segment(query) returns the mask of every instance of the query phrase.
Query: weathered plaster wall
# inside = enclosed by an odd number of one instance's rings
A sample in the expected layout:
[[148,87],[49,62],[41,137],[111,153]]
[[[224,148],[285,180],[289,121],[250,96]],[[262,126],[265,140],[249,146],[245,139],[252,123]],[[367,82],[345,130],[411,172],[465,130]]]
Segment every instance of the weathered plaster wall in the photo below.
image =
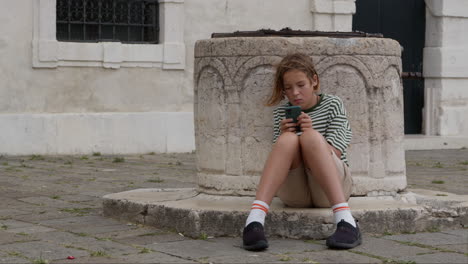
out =
[[[184,70],[164,70],[160,68],[130,68],[108,69],[101,67],[77,67],[33,68],[33,40],[34,8],[37,2],[28,0],[4,1],[0,10],[0,57],[0,120],[3,128],[0,134],[0,153],[13,154],[52,154],[59,153],[68,154],[89,153],[95,151],[106,153],[141,153],[153,151],[160,152],[186,152],[194,150],[192,87],[186,79]],[[78,55],[81,50],[74,50]]]
[[32,69],[32,50],[31,46],[33,18],[32,1],[25,0],[3,2],[0,11],[0,30],[2,34],[0,38],[0,55],[2,59],[0,63],[0,113],[57,113],[108,112],[139,112],[156,111],[167,112],[192,111],[192,90],[184,79],[184,71],[168,70],[162,70],[158,68],[133,68],[105,69],[101,67],[60,67],[52,69]]

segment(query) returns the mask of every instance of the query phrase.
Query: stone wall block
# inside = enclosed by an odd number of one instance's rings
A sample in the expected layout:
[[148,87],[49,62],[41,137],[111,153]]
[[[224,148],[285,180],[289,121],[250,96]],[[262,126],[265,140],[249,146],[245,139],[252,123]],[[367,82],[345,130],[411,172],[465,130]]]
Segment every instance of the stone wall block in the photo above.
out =
[[235,132],[231,132],[228,137],[227,148],[226,163],[226,167],[225,171],[227,175],[242,175],[243,168],[242,157],[241,159],[242,153],[242,149],[241,138],[237,136],[235,136]]
[[254,196],[255,194],[256,187],[259,181],[260,176],[239,175],[235,175],[217,174],[210,171],[205,170],[197,174],[198,178],[199,191],[208,194],[242,196]]
[[[232,103],[227,105],[228,125],[228,130],[226,146],[227,150],[225,163],[226,165],[226,174],[231,175],[242,175],[242,169],[243,165],[241,161],[241,139],[240,135],[241,131],[240,127],[241,111],[239,103],[234,104]],[[233,92],[237,94],[237,90]]]
[[219,172],[225,170],[226,150],[226,138],[223,136],[214,137],[216,136],[207,136],[200,133],[196,141],[197,153],[197,165],[199,170],[205,170]]
[[147,211],[147,205],[143,204],[137,204],[132,202],[115,200],[105,199],[103,201],[103,215],[107,217],[116,218],[122,221],[131,221],[140,224],[145,224],[145,215]]
[[236,86],[226,86],[225,89],[226,102],[229,104],[233,104],[238,105],[240,102],[239,93]]
[[196,75],[197,87],[204,87],[197,90],[197,105],[195,123],[197,123],[196,130],[197,137],[196,141],[198,164],[199,168],[208,168],[219,171],[224,171],[225,151],[226,119],[226,99],[224,91],[218,88],[224,87],[226,74],[225,68],[216,60],[205,60],[197,64],[200,71],[198,75]]
[[401,89],[402,87],[400,76],[399,69],[393,66],[389,66],[385,71],[383,75],[385,80],[383,90],[383,110],[386,115],[385,121],[383,123],[383,128],[384,148],[385,152],[384,154],[385,168],[387,175],[396,175],[401,176],[406,174],[406,168],[405,163],[398,162],[405,159],[403,147],[404,135],[398,131],[404,130],[404,118],[401,109],[403,109],[403,97]]
[[200,129],[204,129],[208,133],[212,135],[225,135],[226,121],[226,94],[224,90],[219,88],[225,87],[224,86],[223,76],[213,67],[205,67],[203,69],[198,82],[198,87],[202,86],[205,88],[198,91],[198,113],[196,120]]
[[[151,226],[155,226],[159,228],[174,229],[177,231],[185,233],[185,235],[195,237],[199,232],[199,223],[200,223],[198,215],[196,211],[192,211],[188,214],[181,210],[167,206],[152,205],[148,207],[148,215],[145,220],[145,224]],[[175,221],[173,220],[178,219]]]
[[[264,59],[260,57],[251,60],[243,67],[249,70],[240,71],[240,74],[245,73],[242,79],[241,102],[241,125],[243,138],[242,147],[243,152],[242,158],[244,162],[244,173],[247,175],[258,175],[260,174],[267,157],[266,153],[270,151],[272,139],[272,123],[273,117],[272,112],[272,108],[264,106],[267,98],[270,94],[273,83],[273,75],[274,71],[271,65],[264,65]],[[251,68],[249,64],[256,62],[261,64]]]

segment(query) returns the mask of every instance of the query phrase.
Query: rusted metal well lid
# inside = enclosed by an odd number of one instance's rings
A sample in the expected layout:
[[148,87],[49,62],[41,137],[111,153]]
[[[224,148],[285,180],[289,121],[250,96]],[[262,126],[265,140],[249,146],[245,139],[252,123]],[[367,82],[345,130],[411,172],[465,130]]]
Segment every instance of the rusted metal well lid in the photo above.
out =
[[321,37],[344,38],[364,38],[368,37],[379,38],[383,38],[383,35],[379,33],[367,33],[359,31],[349,32],[338,32],[316,31],[293,30],[289,28],[284,28],[280,30],[262,29],[255,31],[236,31],[232,33],[212,33],[211,37],[214,38],[240,37],[269,37],[273,36],[282,37]]

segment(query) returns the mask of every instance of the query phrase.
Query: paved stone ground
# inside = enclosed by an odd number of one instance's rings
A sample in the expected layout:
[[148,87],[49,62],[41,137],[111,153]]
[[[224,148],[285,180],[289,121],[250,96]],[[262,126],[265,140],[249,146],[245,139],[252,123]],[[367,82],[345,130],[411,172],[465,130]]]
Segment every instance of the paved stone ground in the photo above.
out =
[[[270,249],[264,252],[254,253],[242,250],[240,238],[220,237],[201,237],[197,239],[188,238],[179,233],[125,223],[102,217],[100,197],[106,194],[139,188],[195,187],[196,183],[195,154],[156,154],[116,156],[105,156],[96,153],[86,156],[0,156],[0,263],[89,263],[331,263],[468,263],[468,229],[461,227],[455,230],[429,230],[425,233],[405,234],[364,234],[364,244],[350,251],[327,250],[323,241],[309,241],[275,238],[270,238]],[[421,188],[466,194],[468,171],[468,150],[407,151],[407,170],[409,187]],[[74,256],[75,260],[68,260],[67,256]]]

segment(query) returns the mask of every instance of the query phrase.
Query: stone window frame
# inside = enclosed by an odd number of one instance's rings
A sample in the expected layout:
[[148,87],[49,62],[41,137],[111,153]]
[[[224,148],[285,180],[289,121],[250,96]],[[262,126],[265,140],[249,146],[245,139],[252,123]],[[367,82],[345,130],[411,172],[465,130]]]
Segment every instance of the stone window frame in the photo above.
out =
[[72,42],[59,42],[56,38],[56,0],[34,0],[33,5],[34,10],[32,52],[34,68],[54,68],[67,66],[100,67],[117,69],[121,67],[142,67],[185,70],[184,16],[184,0],[159,0],[160,38],[160,44],[125,44],[118,42],[102,42],[94,43]]

